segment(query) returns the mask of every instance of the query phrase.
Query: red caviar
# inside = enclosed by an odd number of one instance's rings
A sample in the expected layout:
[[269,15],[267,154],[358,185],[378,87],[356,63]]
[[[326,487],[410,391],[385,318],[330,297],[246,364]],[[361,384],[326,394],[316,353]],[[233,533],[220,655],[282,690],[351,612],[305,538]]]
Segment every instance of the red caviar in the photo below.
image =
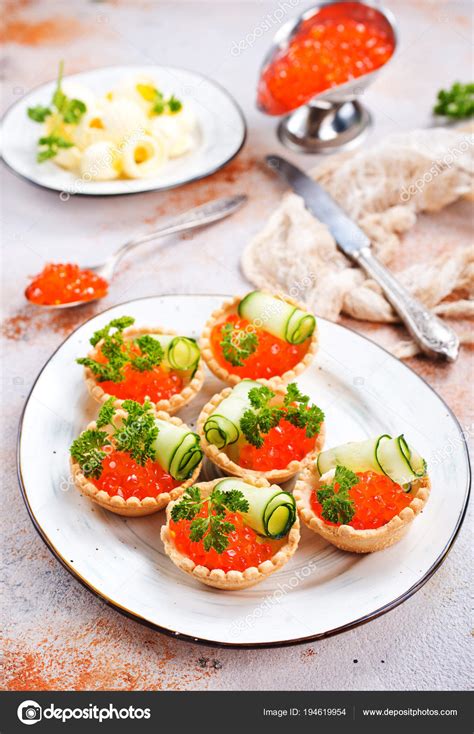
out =
[[113,449],[102,461],[103,470],[99,479],[89,479],[99,490],[103,490],[111,496],[117,495],[126,500],[131,497],[136,497],[141,500],[147,497],[155,497],[161,493],[170,491],[180,483],[175,480],[158,463],[148,459],[143,467],[139,464],[127,453]]
[[[356,472],[360,482],[349,490],[349,495],[355,505],[355,513],[352,519],[348,524],[357,530],[378,528],[386,524],[396,515],[411,503],[412,497],[404,491],[400,485],[392,481],[389,477],[370,471],[365,472]],[[314,491],[311,496],[311,506],[316,514],[321,517],[322,508]],[[330,526],[335,524],[325,520]],[[338,489],[337,483],[334,488]]]
[[148,370],[141,372],[134,369],[129,364],[124,366],[124,379],[120,382],[106,381],[100,382],[100,385],[105,392],[120,399],[130,399],[143,403],[147,396],[153,403],[163,399],[168,399],[181,391],[183,384],[183,380],[176,372],[166,370],[162,365],[154,367],[152,370]]
[[257,448],[250,444],[245,444],[241,447],[238,462],[241,467],[259,471],[268,471],[274,469],[283,469],[293,460],[300,461],[314,448],[316,437],[308,438],[305,429],[295,426],[283,418],[279,424],[265,435],[263,447]]
[[278,54],[263,71],[258,89],[258,105],[269,114],[278,115],[286,113],[309,102],[314,96],[324,91],[376,70],[388,61],[394,50],[393,32],[385,18],[376,10],[355,2],[342,2],[323,7],[314,15],[303,22],[287,47]]
[[241,319],[236,313],[227,317],[225,321],[215,325],[211,333],[211,347],[214,355],[220,365],[227,369],[230,373],[235,374],[243,378],[268,378],[282,374],[291,369],[302,360],[308,349],[309,338],[302,343],[297,345],[290,344],[267,332],[263,329],[253,328],[252,331],[258,336],[258,345],[255,352],[245,359],[242,367],[234,366],[224,358],[221,343],[223,337],[222,328],[225,323],[232,323],[238,329],[245,330],[251,323],[245,319]]
[[[110,380],[101,381],[100,385],[105,392],[120,399],[130,399],[143,403],[147,397],[154,403],[164,399],[168,399],[182,390],[183,386],[183,379],[175,372],[161,365],[155,366],[150,370],[140,371],[133,368],[130,364],[126,364],[123,369],[124,379],[118,383]],[[100,352],[93,357],[99,362],[107,362]],[[135,352],[140,355],[140,350],[136,347]]]
[[[233,570],[242,571],[251,566],[257,566],[262,562],[271,558],[281,547],[286,541],[282,540],[278,541],[263,539],[251,528],[244,524],[241,514],[227,512],[224,518],[235,526],[235,530],[230,532],[228,536],[229,544],[226,550],[219,554],[213,547],[208,551],[204,550],[203,541],[194,542],[189,539],[191,520],[170,521],[169,527],[176,549],[195,562],[211,570],[216,569],[221,569],[226,572]],[[204,507],[196,516],[201,517],[207,516],[207,507]]]
[[91,271],[86,269],[81,269],[77,264],[59,264],[49,263],[44,268],[42,272],[35,276],[25,291],[26,298],[32,302],[41,305],[57,305],[80,301],[86,302],[106,295],[108,291],[108,282]]

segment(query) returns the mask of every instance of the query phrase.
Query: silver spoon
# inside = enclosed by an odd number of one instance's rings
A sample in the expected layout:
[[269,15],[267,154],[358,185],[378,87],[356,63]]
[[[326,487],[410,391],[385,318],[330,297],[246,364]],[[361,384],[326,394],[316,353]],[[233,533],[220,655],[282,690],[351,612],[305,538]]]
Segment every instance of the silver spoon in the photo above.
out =
[[[247,201],[247,195],[237,195],[218,199],[192,209],[170,220],[161,228],[141,237],[133,239],[125,243],[114,253],[107,258],[103,264],[81,268],[90,271],[104,279],[110,284],[118,264],[124,256],[137,247],[158,238],[162,238],[177,233],[204,226],[220,220],[234,213]],[[61,309],[87,305],[105,296],[101,296],[87,301],[78,301],[54,305],[33,304],[43,308],[54,309]]]

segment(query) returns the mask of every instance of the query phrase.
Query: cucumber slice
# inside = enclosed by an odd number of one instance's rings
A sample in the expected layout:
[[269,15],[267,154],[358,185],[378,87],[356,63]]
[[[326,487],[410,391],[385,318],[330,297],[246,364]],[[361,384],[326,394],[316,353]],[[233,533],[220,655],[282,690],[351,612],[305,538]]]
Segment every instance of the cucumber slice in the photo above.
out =
[[249,502],[249,510],[245,513],[241,513],[245,523],[257,532],[261,536],[273,539],[279,539],[288,534],[296,519],[296,505],[293,495],[283,491],[280,487],[274,485],[264,488],[255,487],[237,479],[227,478],[218,483],[215,487],[222,491],[239,490]]
[[163,364],[176,371],[191,371],[193,376],[198,366],[200,358],[200,350],[198,344],[194,339],[182,336],[178,336],[159,334],[148,334],[147,335],[159,342],[164,351],[164,357]]
[[203,430],[207,441],[215,446],[220,450],[238,441],[240,437],[240,420],[245,412],[250,406],[250,402],[248,396],[249,391],[254,387],[261,387],[260,383],[250,380],[243,380],[233,388],[231,394],[220,403],[215,412],[210,415],[203,426]]
[[178,426],[160,419],[156,419],[155,423],[158,428],[158,434],[154,444],[155,457],[164,470],[170,473],[175,480],[183,480],[189,477],[202,458],[203,453],[200,444],[199,436],[191,431],[185,426]]
[[413,480],[422,476],[426,473],[426,464],[419,454],[411,449],[408,445],[403,435],[380,444],[378,452],[378,460],[383,472],[395,482],[401,485],[406,485],[412,482]]
[[350,469],[362,472],[367,471],[374,471],[382,473],[377,457],[377,453],[379,445],[383,440],[392,438],[386,434],[374,438],[359,442],[350,442],[320,453],[317,460],[317,468],[321,476],[338,465],[344,466]]
[[311,314],[268,294],[259,291],[255,291],[246,295],[239,303],[238,312],[240,316],[254,323],[256,328],[261,328],[279,338],[292,344],[300,344],[310,337],[314,331],[316,323],[315,317]]
[[403,435],[393,438],[386,434],[384,434],[376,438],[358,442],[351,442],[320,453],[317,462],[318,471],[321,476],[338,465],[342,465],[353,471],[359,472],[372,471],[386,475],[398,484],[405,485],[422,476],[426,473],[426,464],[423,458],[408,445]]

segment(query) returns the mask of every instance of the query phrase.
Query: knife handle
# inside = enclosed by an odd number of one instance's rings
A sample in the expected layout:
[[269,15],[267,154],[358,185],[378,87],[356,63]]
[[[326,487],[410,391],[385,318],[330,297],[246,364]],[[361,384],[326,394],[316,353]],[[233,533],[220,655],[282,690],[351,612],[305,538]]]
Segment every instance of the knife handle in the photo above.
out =
[[423,352],[432,357],[442,357],[452,362],[456,360],[459,350],[459,339],[456,333],[409,293],[373,254],[369,247],[364,247],[352,254],[353,258],[364,271],[380,285],[387,299],[403,321],[408,331],[420,347]]

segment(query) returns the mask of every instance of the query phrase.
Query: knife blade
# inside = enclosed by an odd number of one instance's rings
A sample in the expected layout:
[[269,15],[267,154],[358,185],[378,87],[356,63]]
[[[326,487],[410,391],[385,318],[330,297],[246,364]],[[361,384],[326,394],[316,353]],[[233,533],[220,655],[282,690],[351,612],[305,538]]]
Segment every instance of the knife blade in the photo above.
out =
[[268,155],[265,160],[268,166],[274,171],[304,200],[306,207],[315,217],[326,225],[333,236],[339,248],[381,286],[387,299],[399,315],[409,332],[426,355],[433,357],[442,357],[453,362],[459,354],[459,339],[456,333],[410,294],[372,253],[370,239],[348,216],[323,187],[286,159],[276,155]]

